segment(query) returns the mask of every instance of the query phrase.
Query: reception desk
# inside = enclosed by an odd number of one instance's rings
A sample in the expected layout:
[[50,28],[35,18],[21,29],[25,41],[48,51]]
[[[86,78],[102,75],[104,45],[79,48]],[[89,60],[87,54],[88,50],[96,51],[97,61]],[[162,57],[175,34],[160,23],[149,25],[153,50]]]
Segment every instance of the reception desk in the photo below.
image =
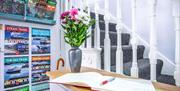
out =
[[[130,78],[134,79],[134,78],[127,76],[122,75],[111,72],[109,72],[102,70],[95,69],[91,68],[83,67],[81,68],[81,72],[97,72],[103,75],[110,76],[112,76],[120,78]],[[159,91],[180,91],[180,88],[178,87],[166,84],[157,82],[153,82],[153,84],[156,90]],[[47,72],[46,74],[52,79],[54,79],[67,73],[70,73],[70,70],[68,69],[64,69],[60,71],[59,70]],[[65,87],[71,90],[72,91],[93,91],[89,88],[87,88],[77,87],[65,85]],[[59,89],[63,88],[61,87],[60,87],[56,84],[50,84],[50,90],[52,91],[56,91],[56,89],[60,91]]]

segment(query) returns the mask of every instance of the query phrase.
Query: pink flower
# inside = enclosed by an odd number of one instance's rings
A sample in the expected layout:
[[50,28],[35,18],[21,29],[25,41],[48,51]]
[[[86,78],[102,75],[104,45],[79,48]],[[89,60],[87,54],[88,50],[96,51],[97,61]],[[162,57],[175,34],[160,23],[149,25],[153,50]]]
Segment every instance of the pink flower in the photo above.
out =
[[63,19],[67,16],[68,16],[70,12],[68,11],[64,12],[61,14],[61,19]]
[[61,22],[64,24],[67,24],[67,21],[65,20]]
[[71,20],[72,20],[76,21],[77,20],[75,16],[71,16]]
[[70,10],[71,17],[72,16],[74,16],[78,14],[78,9],[74,8]]

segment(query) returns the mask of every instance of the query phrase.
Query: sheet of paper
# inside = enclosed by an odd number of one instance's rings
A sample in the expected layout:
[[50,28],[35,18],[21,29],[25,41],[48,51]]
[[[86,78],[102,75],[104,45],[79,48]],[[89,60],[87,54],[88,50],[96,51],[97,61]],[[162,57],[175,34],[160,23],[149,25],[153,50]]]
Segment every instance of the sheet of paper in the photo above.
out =
[[151,82],[149,81],[144,80],[132,79],[131,80],[127,79],[116,78],[115,80],[106,84],[102,86],[97,87],[97,88],[110,90],[111,91],[155,91],[155,90]]
[[96,86],[100,84],[101,80],[103,77],[101,74],[93,72],[88,72],[84,73],[69,73],[55,79],[50,82],[61,83],[68,83],[73,82],[84,83],[91,87],[92,87]]
[[110,78],[113,78],[109,76],[102,76],[101,74],[94,72],[87,72],[83,73],[69,73],[55,79],[50,82],[59,83],[73,83],[71,82],[82,83],[86,84],[91,87],[92,87],[93,90],[108,91],[155,91],[155,90],[151,82],[152,81],[143,80],[139,79],[135,79],[119,78],[115,78],[115,80],[104,85],[100,85],[102,82]]

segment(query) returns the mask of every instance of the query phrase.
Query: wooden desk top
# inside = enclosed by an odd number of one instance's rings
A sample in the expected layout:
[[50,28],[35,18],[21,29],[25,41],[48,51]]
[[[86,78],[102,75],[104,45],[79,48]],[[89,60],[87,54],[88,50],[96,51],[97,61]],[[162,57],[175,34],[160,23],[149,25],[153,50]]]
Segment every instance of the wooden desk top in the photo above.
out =
[[[97,72],[103,75],[110,76],[112,76],[122,78],[131,78],[133,77],[125,76],[111,72],[109,72],[102,70],[95,69],[91,68],[83,67],[81,68],[81,72]],[[153,82],[154,87],[159,90],[156,91],[180,91],[180,88],[175,86],[162,83],[157,82]],[[52,79],[54,79],[65,74],[66,73],[70,73],[70,70],[65,69],[61,71],[55,71],[47,72],[46,74]],[[91,90],[87,88],[83,88],[71,86],[66,86],[69,88],[73,90],[71,91],[91,91]]]

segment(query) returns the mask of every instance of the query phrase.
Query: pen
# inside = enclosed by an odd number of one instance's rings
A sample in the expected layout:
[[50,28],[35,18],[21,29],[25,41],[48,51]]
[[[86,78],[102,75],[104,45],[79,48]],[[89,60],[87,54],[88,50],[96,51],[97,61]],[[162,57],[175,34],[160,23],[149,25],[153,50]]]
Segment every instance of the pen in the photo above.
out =
[[113,81],[114,79],[115,81],[115,77],[108,79],[103,81],[100,85],[104,85],[108,83]]

